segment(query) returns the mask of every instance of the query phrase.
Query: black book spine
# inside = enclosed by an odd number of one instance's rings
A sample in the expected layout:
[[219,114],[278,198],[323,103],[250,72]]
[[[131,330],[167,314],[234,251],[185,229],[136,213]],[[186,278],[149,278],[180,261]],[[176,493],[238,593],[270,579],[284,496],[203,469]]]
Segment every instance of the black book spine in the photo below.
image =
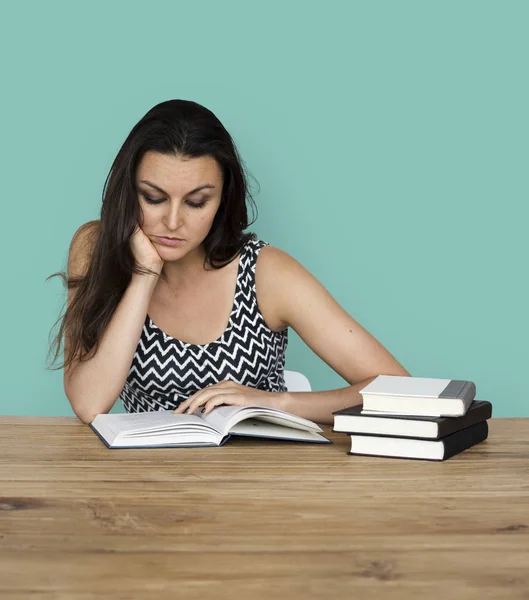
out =
[[447,459],[487,439],[488,435],[488,425],[487,421],[483,421],[455,433],[443,439],[444,451],[443,460]]
[[485,402],[477,408],[468,411],[464,416],[456,417],[446,417],[438,423],[438,428],[437,439],[443,438],[456,432],[471,426],[479,422],[489,419],[492,415],[492,404],[488,402]]

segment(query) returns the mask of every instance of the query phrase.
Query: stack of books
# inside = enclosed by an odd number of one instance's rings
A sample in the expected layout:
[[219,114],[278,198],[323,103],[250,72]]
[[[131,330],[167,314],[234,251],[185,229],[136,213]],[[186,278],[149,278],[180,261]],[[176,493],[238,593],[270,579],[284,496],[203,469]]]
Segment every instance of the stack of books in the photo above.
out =
[[348,454],[392,457],[443,461],[485,440],[488,435],[488,419],[493,415],[491,402],[475,399],[476,387],[473,381],[380,375],[360,391],[363,398],[363,405],[358,405],[334,412],[334,431],[348,433],[351,439],[351,449]]

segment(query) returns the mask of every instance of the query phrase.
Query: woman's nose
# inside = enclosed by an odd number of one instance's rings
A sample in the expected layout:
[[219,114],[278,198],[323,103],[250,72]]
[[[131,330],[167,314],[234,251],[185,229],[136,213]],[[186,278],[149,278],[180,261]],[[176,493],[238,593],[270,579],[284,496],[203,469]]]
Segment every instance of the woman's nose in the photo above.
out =
[[169,206],[168,211],[165,216],[165,223],[168,229],[175,230],[180,225],[181,217],[182,207],[176,202],[170,203],[167,205]]

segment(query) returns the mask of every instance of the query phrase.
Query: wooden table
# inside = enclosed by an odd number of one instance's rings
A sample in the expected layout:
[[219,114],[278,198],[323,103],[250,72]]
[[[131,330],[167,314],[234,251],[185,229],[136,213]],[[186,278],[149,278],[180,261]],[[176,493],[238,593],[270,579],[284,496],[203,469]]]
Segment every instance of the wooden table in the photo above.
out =
[[529,598],[529,419],[490,419],[489,440],[445,462],[435,462],[348,456],[349,437],[326,430],[334,445],[318,445],[233,438],[222,448],[108,450],[87,425],[72,417],[5,417],[0,417],[0,598],[81,600],[90,599],[241,598],[256,599],[275,598],[438,599]]

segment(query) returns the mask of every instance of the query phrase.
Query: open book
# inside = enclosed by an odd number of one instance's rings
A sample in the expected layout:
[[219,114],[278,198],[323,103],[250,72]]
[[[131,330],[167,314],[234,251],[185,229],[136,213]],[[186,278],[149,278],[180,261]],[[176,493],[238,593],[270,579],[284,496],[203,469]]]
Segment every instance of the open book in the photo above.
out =
[[200,408],[192,414],[174,414],[172,410],[166,410],[125,414],[98,414],[89,425],[106,445],[110,448],[171,447],[221,446],[233,435],[321,443],[333,443],[320,434],[323,430],[316,424],[306,419],[277,409],[255,406],[219,406],[207,414],[202,414]]

